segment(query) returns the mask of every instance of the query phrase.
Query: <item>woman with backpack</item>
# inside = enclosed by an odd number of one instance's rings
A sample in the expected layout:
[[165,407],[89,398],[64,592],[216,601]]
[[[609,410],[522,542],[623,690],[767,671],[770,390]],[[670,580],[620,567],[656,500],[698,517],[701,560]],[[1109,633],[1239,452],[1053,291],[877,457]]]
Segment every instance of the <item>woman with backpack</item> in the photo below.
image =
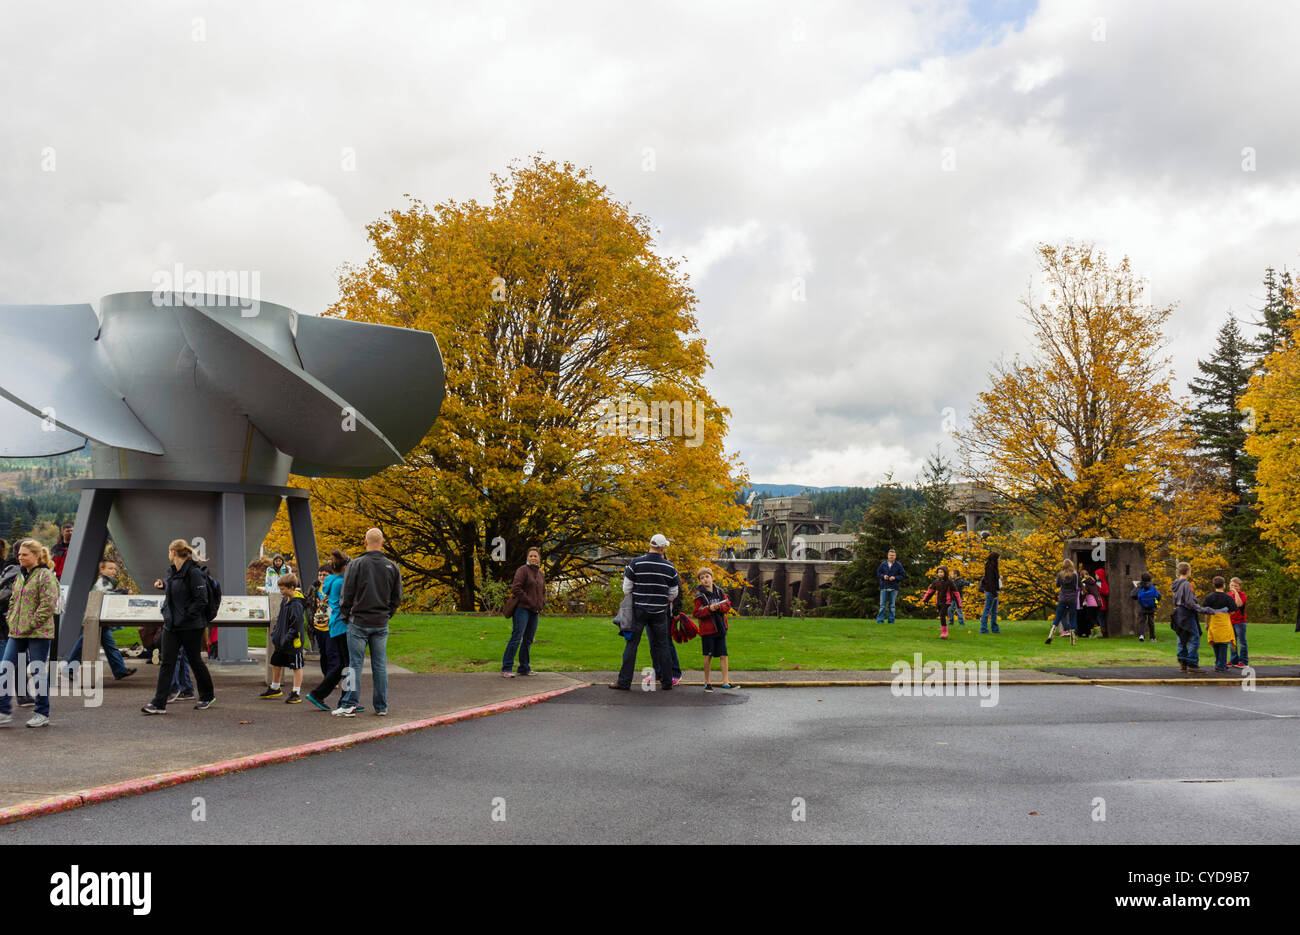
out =
[[171,568],[163,585],[165,597],[162,609],[163,625],[160,670],[154,699],[140,709],[147,715],[165,714],[177,658],[183,649],[198,685],[199,697],[194,709],[203,710],[211,707],[214,701],[213,683],[201,653],[201,645],[208,622],[209,591],[206,572],[194,562],[190,545],[184,539],[176,539],[168,546]]

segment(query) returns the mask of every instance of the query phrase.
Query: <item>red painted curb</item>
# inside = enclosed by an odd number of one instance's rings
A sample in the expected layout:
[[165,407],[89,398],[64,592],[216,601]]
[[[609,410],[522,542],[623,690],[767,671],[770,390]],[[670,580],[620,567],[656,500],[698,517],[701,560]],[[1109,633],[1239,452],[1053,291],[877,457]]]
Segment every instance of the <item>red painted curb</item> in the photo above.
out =
[[396,725],[199,766],[91,788],[0,809],[0,825],[6,824],[203,779],[343,749],[361,743],[527,707],[583,687],[590,683],[576,685]]

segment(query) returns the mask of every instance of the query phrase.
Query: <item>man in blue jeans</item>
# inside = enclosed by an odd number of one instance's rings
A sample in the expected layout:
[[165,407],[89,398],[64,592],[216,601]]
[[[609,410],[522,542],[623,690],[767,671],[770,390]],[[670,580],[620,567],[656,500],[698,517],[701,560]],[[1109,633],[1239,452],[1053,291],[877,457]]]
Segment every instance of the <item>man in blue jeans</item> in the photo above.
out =
[[895,623],[895,607],[899,587],[906,574],[902,564],[896,560],[896,550],[890,549],[887,555],[887,559],[878,566],[877,575],[880,588],[880,603],[876,623],[885,622],[886,613],[890,624]]
[[663,691],[672,690],[674,684],[668,627],[671,604],[680,592],[680,581],[677,571],[665,554],[670,542],[661,533],[652,536],[649,553],[631,560],[624,568],[623,592],[632,596],[633,622],[625,645],[622,663],[616,682],[609,685],[611,689],[630,691],[638,648],[643,632],[648,630],[653,667]]
[[[134,674],[136,670],[127,666],[112,633],[118,627],[100,627],[100,643],[103,648],[111,671],[115,680],[120,680]],[[118,576],[120,572],[117,563],[109,558],[99,563],[99,577],[92,590],[107,594],[126,594],[126,590],[120,587]],[[64,664],[66,671],[73,662],[82,662],[83,635],[79,635]],[[180,670],[179,666],[177,670],[179,676]]]
[[365,535],[365,552],[347,565],[340,604],[340,615],[347,620],[347,640],[350,666],[345,672],[345,690],[339,707],[330,713],[335,716],[354,717],[358,710],[365,651],[369,648],[371,656],[374,713],[380,717],[388,714],[386,654],[389,621],[400,604],[402,593],[400,571],[394,562],[383,554],[384,538],[379,529],[371,528]]

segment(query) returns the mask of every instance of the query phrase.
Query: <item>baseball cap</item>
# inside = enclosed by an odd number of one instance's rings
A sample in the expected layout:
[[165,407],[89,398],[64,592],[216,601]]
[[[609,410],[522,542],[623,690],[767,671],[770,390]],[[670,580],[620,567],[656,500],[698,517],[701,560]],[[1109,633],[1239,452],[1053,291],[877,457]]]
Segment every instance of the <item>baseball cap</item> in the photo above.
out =
[[669,540],[661,534],[655,534],[650,541],[651,546],[656,547],[666,547],[670,545]]

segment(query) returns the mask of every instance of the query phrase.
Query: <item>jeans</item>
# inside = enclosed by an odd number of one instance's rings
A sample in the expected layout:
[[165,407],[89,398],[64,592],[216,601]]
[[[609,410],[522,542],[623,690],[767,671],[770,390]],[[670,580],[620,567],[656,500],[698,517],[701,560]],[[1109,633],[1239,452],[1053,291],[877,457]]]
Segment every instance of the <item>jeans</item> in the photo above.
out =
[[1103,637],[1108,637],[1108,632],[1106,623],[1107,613],[1107,609],[1099,608],[1096,615],[1098,628],[1099,628]]
[[374,712],[386,711],[388,707],[387,696],[388,683],[386,665],[386,646],[389,630],[387,626],[372,628],[349,623],[346,638],[351,672],[350,689],[344,692],[339,706],[346,707],[355,707],[359,702],[365,653],[368,646],[371,654],[372,675],[374,683],[372,694]]
[[1052,618],[1052,626],[1060,626],[1062,634],[1067,630],[1074,630],[1075,616],[1080,610],[1074,606],[1074,601],[1056,601],[1056,616]]
[[896,588],[881,589],[879,610],[876,619],[877,623],[885,622],[886,613],[890,624],[895,622],[895,609],[898,591]]
[[1246,622],[1232,624],[1236,641],[1236,645],[1233,650],[1230,664],[1236,664],[1249,665],[1248,656],[1248,651],[1246,639]]
[[1200,633],[1193,629],[1185,639],[1181,634],[1178,638],[1177,651],[1177,657],[1180,662],[1190,667],[1199,667],[1199,657],[1198,653],[1200,638]]
[[[124,677],[127,667],[120,651],[116,644],[112,629],[102,628],[100,634],[100,644],[104,649],[110,669],[115,677],[119,679]],[[79,635],[67,658],[66,662],[81,662],[84,633]]]
[[989,632],[989,624],[992,623],[992,633],[1000,633],[997,622],[998,594],[994,592],[986,592],[984,596],[984,607],[980,619],[981,634]]
[[[39,662],[40,666],[29,682],[34,686],[35,713],[49,717],[50,712],[49,671],[41,671],[48,666],[51,643],[51,639],[9,637],[5,643],[0,663],[7,670],[13,666],[13,693],[25,695],[27,688],[26,672],[17,670],[17,659],[20,654],[25,655],[27,667]],[[0,714],[10,714],[14,694],[0,691]]]
[[[649,629],[650,648],[653,667],[659,676],[673,670],[672,661],[669,653],[668,618],[667,611],[651,612],[635,609],[630,634],[626,642],[622,663],[618,677],[618,684],[623,687],[630,688],[639,645],[643,630]],[[660,678],[666,687],[671,687],[671,682]]]
[[347,633],[332,637],[327,637],[322,647],[321,656],[328,666],[321,683],[309,692],[313,697],[322,702],[333,692],[343,677],[344,670],[350,659]]
[[513,671],[516,653],[518,651],[519,671],[522,675],[531,671],[530,658],[530,648],[534,640],[538,624],[538,612],[522,607],[516,607],[513,612],[512,625],[512,632],[502,659],[502,672]]
[[957,601],[953,601],[950,606],[950,620],[955,625],[964,625],[965,622],[961,604]]
[[1228,663],[1228,652],[1230,644],[1224,643],[1211,643],[1215,659],[1215,668],[1219,670],[1227,669]]
[[160,669],[153,706],[159,709],[165,709],[169,693],[177,688],[178,658],[183,650],[198,683],[200,702],[211,701],[215,696],[213,685],[210,674],[201,656],[201,650],[204,637],[204,629],[170,630],[165,627],[161,634]]

